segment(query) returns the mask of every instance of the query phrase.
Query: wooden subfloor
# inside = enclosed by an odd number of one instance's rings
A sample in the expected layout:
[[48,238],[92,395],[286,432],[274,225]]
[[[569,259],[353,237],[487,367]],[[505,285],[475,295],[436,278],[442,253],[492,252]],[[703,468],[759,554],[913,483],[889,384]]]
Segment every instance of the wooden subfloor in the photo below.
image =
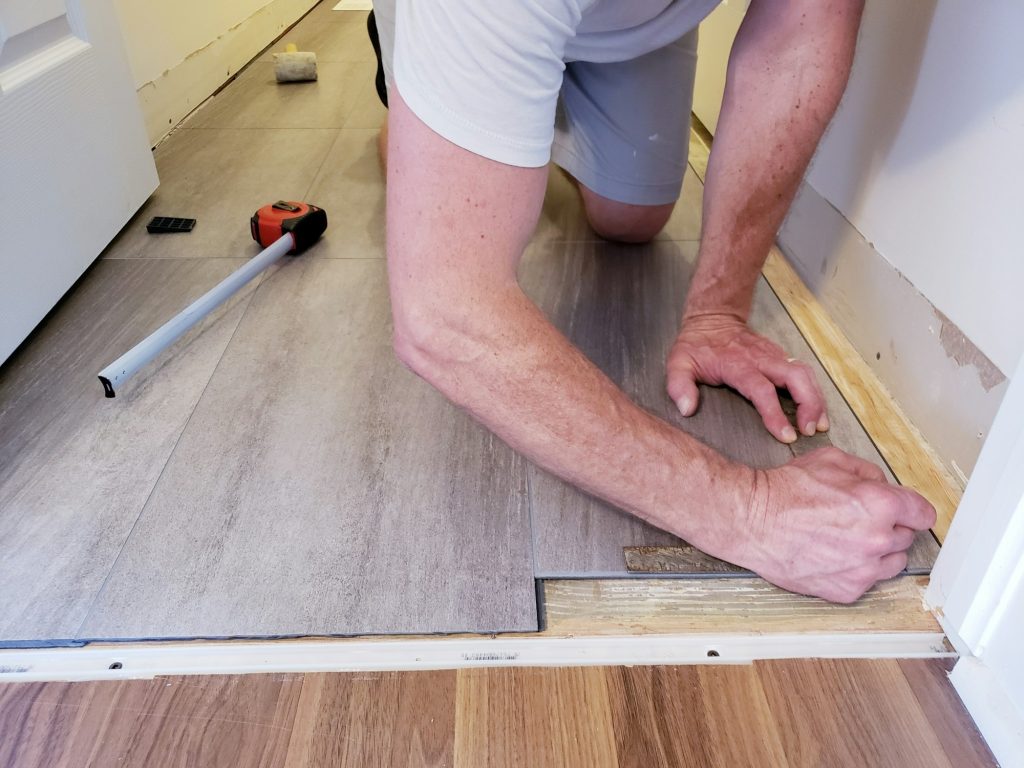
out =
[[946,677],[946,661],[802,660],[761,662],[739,666],[505,668],[426,672],[178,677],[134,681],[5,685],[0,688],[0,765],[12,768],[103,766],[159,768],[163,766],[329,768],[380,766],[513,766],[567,768],[686,766],[969,768],[995,764]]

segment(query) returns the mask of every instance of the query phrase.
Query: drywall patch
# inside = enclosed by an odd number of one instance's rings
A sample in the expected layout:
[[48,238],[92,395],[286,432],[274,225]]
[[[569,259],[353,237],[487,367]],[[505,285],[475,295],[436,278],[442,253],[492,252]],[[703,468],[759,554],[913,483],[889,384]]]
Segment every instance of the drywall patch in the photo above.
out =
[[980,381],[985,390],[990,391],[1007,379],[1002,372],[952,321],[939,310],[935,308],[934,313],[940,322],[939,340],[946,354],[960,366],[973,366],[977,372]]

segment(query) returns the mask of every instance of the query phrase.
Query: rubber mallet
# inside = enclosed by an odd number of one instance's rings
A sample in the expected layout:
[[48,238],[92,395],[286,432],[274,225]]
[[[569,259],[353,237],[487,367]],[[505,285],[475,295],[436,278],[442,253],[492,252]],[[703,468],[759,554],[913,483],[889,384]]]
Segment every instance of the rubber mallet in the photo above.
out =
[[251,234],[264,250],[123,355],[99,372],[98,376],[103,386],[106,397],[113,398],[117,389],[135,373],[151,361],[256,276],[286,254],[297,255],[317,241],[327,228],[327,216],[324,210],[316,206],[300,202],[279,201],[261,208],[250,218]]
[[317,65],[315,52],[298,52],[296,44],[290,43],[286,45],[285,53],[274,53],[275,69],[275,75],[278,83],[292,82],[317,81]]

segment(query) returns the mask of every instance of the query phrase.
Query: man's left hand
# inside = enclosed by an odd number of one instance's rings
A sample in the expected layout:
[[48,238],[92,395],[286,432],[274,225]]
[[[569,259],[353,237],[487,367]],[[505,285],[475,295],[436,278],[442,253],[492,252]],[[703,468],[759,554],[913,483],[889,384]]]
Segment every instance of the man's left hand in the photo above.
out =
[[797,405],[797,426],[804,435],[827,430],[829,425],[824,397],[809,364],[791,358],[775,343],[751,331],[743,321],[731,315],[702,315],[685,321],[667,361],[667,391],[683,415],[690,416],[697,410],[699,395],[698,383],[730,386],[750,400],[761,416],[768,431],[781,442],[790,443],[796,440],[797,434],[781,407],[776,388],[786,388]]

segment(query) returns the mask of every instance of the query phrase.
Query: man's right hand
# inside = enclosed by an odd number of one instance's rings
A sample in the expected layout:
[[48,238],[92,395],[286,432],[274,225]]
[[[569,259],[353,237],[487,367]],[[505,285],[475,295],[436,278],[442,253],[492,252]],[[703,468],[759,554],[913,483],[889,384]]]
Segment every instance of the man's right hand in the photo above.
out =
[[929,529],[936,521],[935,509],[921,496],[912,490],[888,483],[880,467],[831,447],[808,453],[779,468],[757,472],[742,545],[734,561],[749,567],[767,580],[787,590],[842,603],[852,603],[878,581],[894,577],[907,566],[907,552],[917,531]]

